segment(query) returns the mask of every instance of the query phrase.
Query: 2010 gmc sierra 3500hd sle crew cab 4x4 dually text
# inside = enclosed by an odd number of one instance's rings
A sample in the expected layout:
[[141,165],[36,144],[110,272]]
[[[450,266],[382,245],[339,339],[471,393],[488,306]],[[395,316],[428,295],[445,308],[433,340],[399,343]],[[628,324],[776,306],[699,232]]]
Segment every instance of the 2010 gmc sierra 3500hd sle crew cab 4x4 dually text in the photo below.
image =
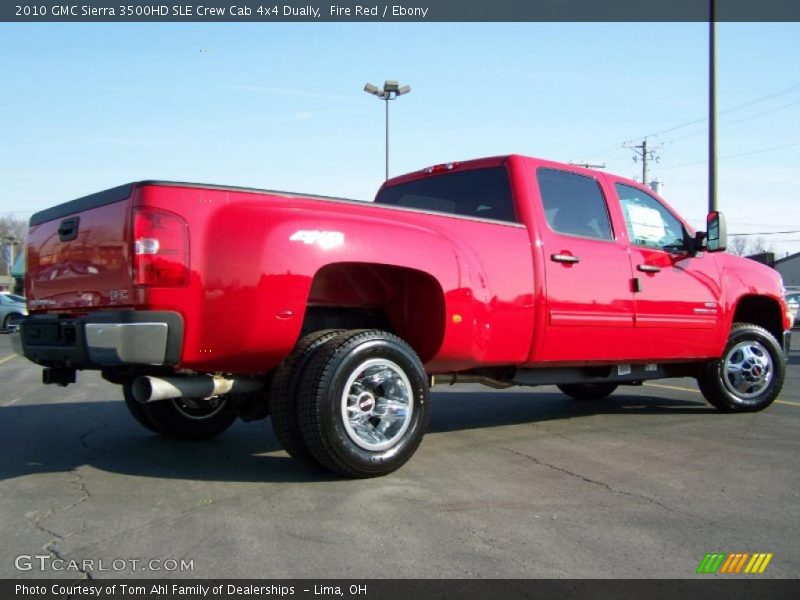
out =
[[221,433],[238,417],[251,421],[270,415],[277,437],[292,456],[353,478],[389,473],[407,461],[421,442],[429,417],[429,384],[469,381],[495,386],[556,384],[565,394],[581,400],[606,397],[617,387],[665,377],[695,376],[707,401],[723,411],[756,411],[774,401],[783,386],[790,324],[778,273],[758,263],[723,253],[726,235],[722,214],[709,214],[708,233],[696,233],[652,191],[632,181],[604,173],[534,158],[512,155],[437,166],[386,181],[372,203],[271,191],[155,181],[128,184],[47,209],[32,216],[28,242],[26,287],[30,313],[14,336],[17,351],[44,367],[44,383],[74,383],[76,370],[99,369],[107,380],[122,385],[128,410],[146,429],[177,439],[202,439]]

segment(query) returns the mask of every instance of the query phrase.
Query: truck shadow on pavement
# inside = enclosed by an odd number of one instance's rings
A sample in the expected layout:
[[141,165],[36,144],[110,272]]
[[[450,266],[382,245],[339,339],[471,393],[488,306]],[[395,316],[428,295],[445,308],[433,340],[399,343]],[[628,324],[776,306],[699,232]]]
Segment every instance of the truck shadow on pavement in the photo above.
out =
[[[162,438],[147,431],[134,422],[121,401],[99,401],[5,406],[0,412],[0,481],[34,474],[71,471],[84,465],[108,472],[142,477],[231,482],[312,482],[337,480],[332,474],[297,463],[285,454],[275,437],[268,421],[235,424],[231,429],[214,439],[200,442],[180,442]],[[517,390],[501,392],[436,392],[433,396],[429,434],[507,426],[604,414],[672,415],[717,413],[702,402],[620,393],[605,400],[592,402],[574,402],[560,395]]]

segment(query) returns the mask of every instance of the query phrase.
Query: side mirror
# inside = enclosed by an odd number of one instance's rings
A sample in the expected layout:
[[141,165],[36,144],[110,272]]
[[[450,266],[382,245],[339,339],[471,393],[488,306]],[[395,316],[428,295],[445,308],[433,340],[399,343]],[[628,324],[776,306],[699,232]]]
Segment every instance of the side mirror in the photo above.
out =
[[693,257],[706,250],[706,239],[707,233],[704,231],[697,231],[693,237],[688,236],[688,233],[685,232],[685,248],[689,255]]
[[708,214],[707,221],[706,248],[708,252],[720,252],[726,250],[727,246],[727,228],[724,216],[721,212],[715,211]]

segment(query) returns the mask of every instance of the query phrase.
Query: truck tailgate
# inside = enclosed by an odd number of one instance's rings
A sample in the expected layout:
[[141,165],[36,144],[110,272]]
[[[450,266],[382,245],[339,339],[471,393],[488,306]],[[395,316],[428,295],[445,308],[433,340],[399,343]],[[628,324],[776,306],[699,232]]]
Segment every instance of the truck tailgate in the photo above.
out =
[[127,184],[62,204],[35,214],[31,218],[27,250],[26,294],[30,311],[79,311],[90,308],[107,307],[123,307],[132,303],[133,295],[130,254],[130,238],[131,198],[135,184]]

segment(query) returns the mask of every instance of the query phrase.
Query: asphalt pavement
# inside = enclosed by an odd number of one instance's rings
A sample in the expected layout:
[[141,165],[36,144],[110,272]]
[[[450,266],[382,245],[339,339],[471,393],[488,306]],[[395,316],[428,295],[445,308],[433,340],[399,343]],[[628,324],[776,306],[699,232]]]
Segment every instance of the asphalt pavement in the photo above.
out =
[[192,443],[168,441],[146,431],[129,416],[118,389],[91,372],[79,373],[77,386],[41,386],[40,368],[11,353],[8,336],[0,333],[0,578],[168,577],[221,578],[692,578],[706,552],[773,553],[763,577],[800,576],[800,460],[800,351],[791,354],[788,378],[780,399],[761,413],[727,415],[706,405],[693,380],[676,379],[620,389],[608,400],[590,403],[571,401],[553,388],[494,390],[471,385],[435,389],[429,432],[411,462],[389,477],[360,481],[343,480],[297,464],[280,448],[268,422],[238,423],[214,440]]

